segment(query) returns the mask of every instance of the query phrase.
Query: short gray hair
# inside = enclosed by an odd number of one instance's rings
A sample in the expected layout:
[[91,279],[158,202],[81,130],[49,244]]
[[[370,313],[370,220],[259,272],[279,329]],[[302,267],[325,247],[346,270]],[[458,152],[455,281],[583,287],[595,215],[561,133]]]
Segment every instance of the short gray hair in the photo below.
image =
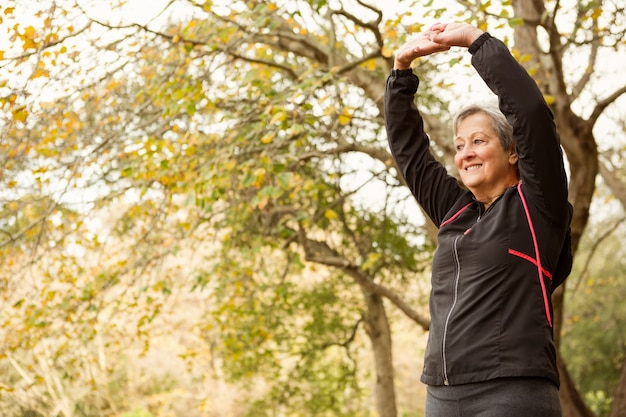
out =
[[515,150],[515,142],[513,136],[513,129],[502,112],[500,110],[496,104],[486,103],[484,104],[470,104],[459,111],[454,118],[453,123],[453,127],[454,135],[456,136],[458,128],[462,121],[473,114],[481,113],[485,114],[491,118],[492,122],[492,126],[499,138],[504,150]]

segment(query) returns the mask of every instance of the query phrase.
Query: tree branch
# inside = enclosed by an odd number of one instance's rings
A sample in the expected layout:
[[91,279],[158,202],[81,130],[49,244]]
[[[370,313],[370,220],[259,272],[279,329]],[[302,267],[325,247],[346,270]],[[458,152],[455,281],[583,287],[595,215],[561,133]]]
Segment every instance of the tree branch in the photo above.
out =
[[11,61],[20,60],[27,58],[40,53],[44,50],[63,43],[67,40],[79,35],[85,31],[89,28],[91,24],[89,22],[86,26],[62,38],[60,38],[52,42],[47,43],[39,47],[31,52],[16,56],[6,58],[8,61],[8,63],[0,66],[2,68],[9,64]]
[[623,181],[619,178],[615,172],[607,167],[606,163],[599,159],[599,172],[600,174],[611,191],[620,202],[625,209],[626,207],[626,186]]
[[345,10],[343,7],[339,10],[333,12],[333,14],[340,15],[345,17],[354,23],[358,26],[368,29],[373,33],[376,38],[378,46],[382,49],[384,42],[380,33],[378,26],[382,20],[382,11],[371,6],[366,4],[359,0],[357,0],[360,5],[372,11],[377,14],[377,18],[374,21],[366,22],[358,18],[354,15]]
[[593,75],[594,69],[597,59],[600,44],[599,37],[591,42],[591,49],[585,71],[574,87],[573,87],[571,96],[573,102],[579,96]]
[[354,279],[355,282],[365,289],[382,297],[386,298],[402,311],[405,315],[421,326],[424,331],[428,331],[430,323],[429,320],[416,311],[397,294],[388,288],[376,283],[362,270],[355,264],[332,249],[324,242],[314,240],[307,237],[304,230],[301,226],[299,230],[300,243],[305,252],[305,259],[310,262],[313,262],[339,269]]
[[577,291],[580,285],[583,280],[587,275],[591,261],[594,257],[596,252],[602,243],[613,234],[624,221],[626,221],[626,216],[620,219],[613,225],[604,233],[595,239],[583,265],[584,265],[572,290],[573,292]]
[[0,248],[1,248],[11,243],[17,242],[21,238],[29,231],[46,221],[50,215],[59,205],[55,202],[50,204],[43,214],[34,221],[17,232],[18,233],[13,234],[8,231],[4,230],[0,230],[4,234],[9,237],[5,240],[0,242]]
[[608,106],[614,102],[621,96],[626,93],[626,84],[620,88],[604,99],[598,102],[588,120],[593,125]]

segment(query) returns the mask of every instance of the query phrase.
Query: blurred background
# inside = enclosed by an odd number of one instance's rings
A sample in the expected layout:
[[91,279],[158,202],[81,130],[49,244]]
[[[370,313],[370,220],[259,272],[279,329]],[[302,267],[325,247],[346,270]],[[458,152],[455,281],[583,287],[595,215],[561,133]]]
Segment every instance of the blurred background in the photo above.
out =
[[[354,416],[423,417],[424,387],[419,381],[428,327],[429,267],[437,236],[402,182],[389,153],[382,115],[384,84],[392,65],[394,50],[408,38],[436,21],[467,21],[505,41],[538,83],[554,113],[570,175],[570,199],[576,209],[572,226],[576,265],[565,286],[554,295],[564,417],[617,417],[626,415],[626,264],[624,260],[626,189],[626,83],[622,72],[626,53],[626,14],[623,4],[615,0],[511,1],[303,0],[247,1],[157,0],[3,0],[0,13],[0,415],[38,417]],[[452,168],[451,115],[464,104],[492,97],[472,68],[468,52],[454,49],[415,63],[421,83],[418,95],[435,155]]]

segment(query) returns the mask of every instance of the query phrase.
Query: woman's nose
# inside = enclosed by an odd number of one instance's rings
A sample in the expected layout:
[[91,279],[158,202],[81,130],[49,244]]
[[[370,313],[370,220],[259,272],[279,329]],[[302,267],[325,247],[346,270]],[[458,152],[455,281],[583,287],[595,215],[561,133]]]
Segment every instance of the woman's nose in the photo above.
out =
[[464,146],[462,150],[461,151],[461,158],[463,159],[467,159],[472,157],[475,156],[475,152],[473,148],[470,146]]

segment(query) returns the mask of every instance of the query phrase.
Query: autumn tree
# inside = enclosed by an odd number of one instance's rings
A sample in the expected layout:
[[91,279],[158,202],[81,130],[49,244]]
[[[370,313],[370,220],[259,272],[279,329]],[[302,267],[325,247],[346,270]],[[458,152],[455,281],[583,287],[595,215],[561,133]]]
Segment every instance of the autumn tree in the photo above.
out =
[[[302,410],[315,415],[367,415],[367,392],[372,384],[378,416],[397,416],[391,313],[397,311],[414,323],[414,332],[428,330],[425,281],[435,236],[404,187],[387,149],[382,113],[383,84],[391,67],[393,51],[405,38],[436,19],[472,21],[504,39],[537,80],[555,115],[571,173],[570,196],[576,210],[572,227],[575,251],[588,223],[598,172],[624,205],[624,178],[614,158],[601,159],[601,151],[615,145],[597,142],[594,129],[626,91],[624,86],[599,87],[604,51],[624,54],[624,10],[611,2],[580,2],[565,6],[558,1],[451,2],[445,6],[400,1],[389,10],[363,1],[225,2],[177,0],[139,21],[110,16],[80,3],[38,2],[33,24],[21,22],[23,1],[0,9],[11,43],[0,55],[5,81],[1,81],[2,127],[2,255],[12,267],[3,272],[1,284],[11,290],[2,302],[11,307],[13,338],[2,344],[2,357],[12,361],[25,345],[40,350],[62,322],[68,325],[73,342],[47,349],[46,358],[71,358],[71,347],[96,340],[100,318],[120,310],[135,318],[138,333],[146,330],[176,285],[177,273],[159,273],[165,261],[185,248],[211,243],[211,254],[195,267],[192,288],[206,293],[208,300],[202,323],[223,365],[220,376],[241,382],[259,374],[267,383],[266,395],[252,399],[251,415],[268,415],[274,410]],[[471,77],[467,59],[457,51],[420,62],[420,98],[437,155],[446,163],[450,162],[449,119],[458,82],[444,75],[452,71]],[[591,416],[560,356],[564,416]],[[38,291],[28,294],[18,291],[14,277],[27,270],[40,280]],[[369,380],[363,362],[355,359],[363,338],[369,340],[373,378]],[[72,400],[57,390],[56,400],[65,416],[73,415]],[[559,341],[566,286],[555,297]],[[615,410],[621,409],[626,383],[617,382]],[[113,219],[106,229],[93,226],[103,215]],[[105,253],[101,262],[86,264],[82,258]],[[311,268],[316,278],[302,279]]]

